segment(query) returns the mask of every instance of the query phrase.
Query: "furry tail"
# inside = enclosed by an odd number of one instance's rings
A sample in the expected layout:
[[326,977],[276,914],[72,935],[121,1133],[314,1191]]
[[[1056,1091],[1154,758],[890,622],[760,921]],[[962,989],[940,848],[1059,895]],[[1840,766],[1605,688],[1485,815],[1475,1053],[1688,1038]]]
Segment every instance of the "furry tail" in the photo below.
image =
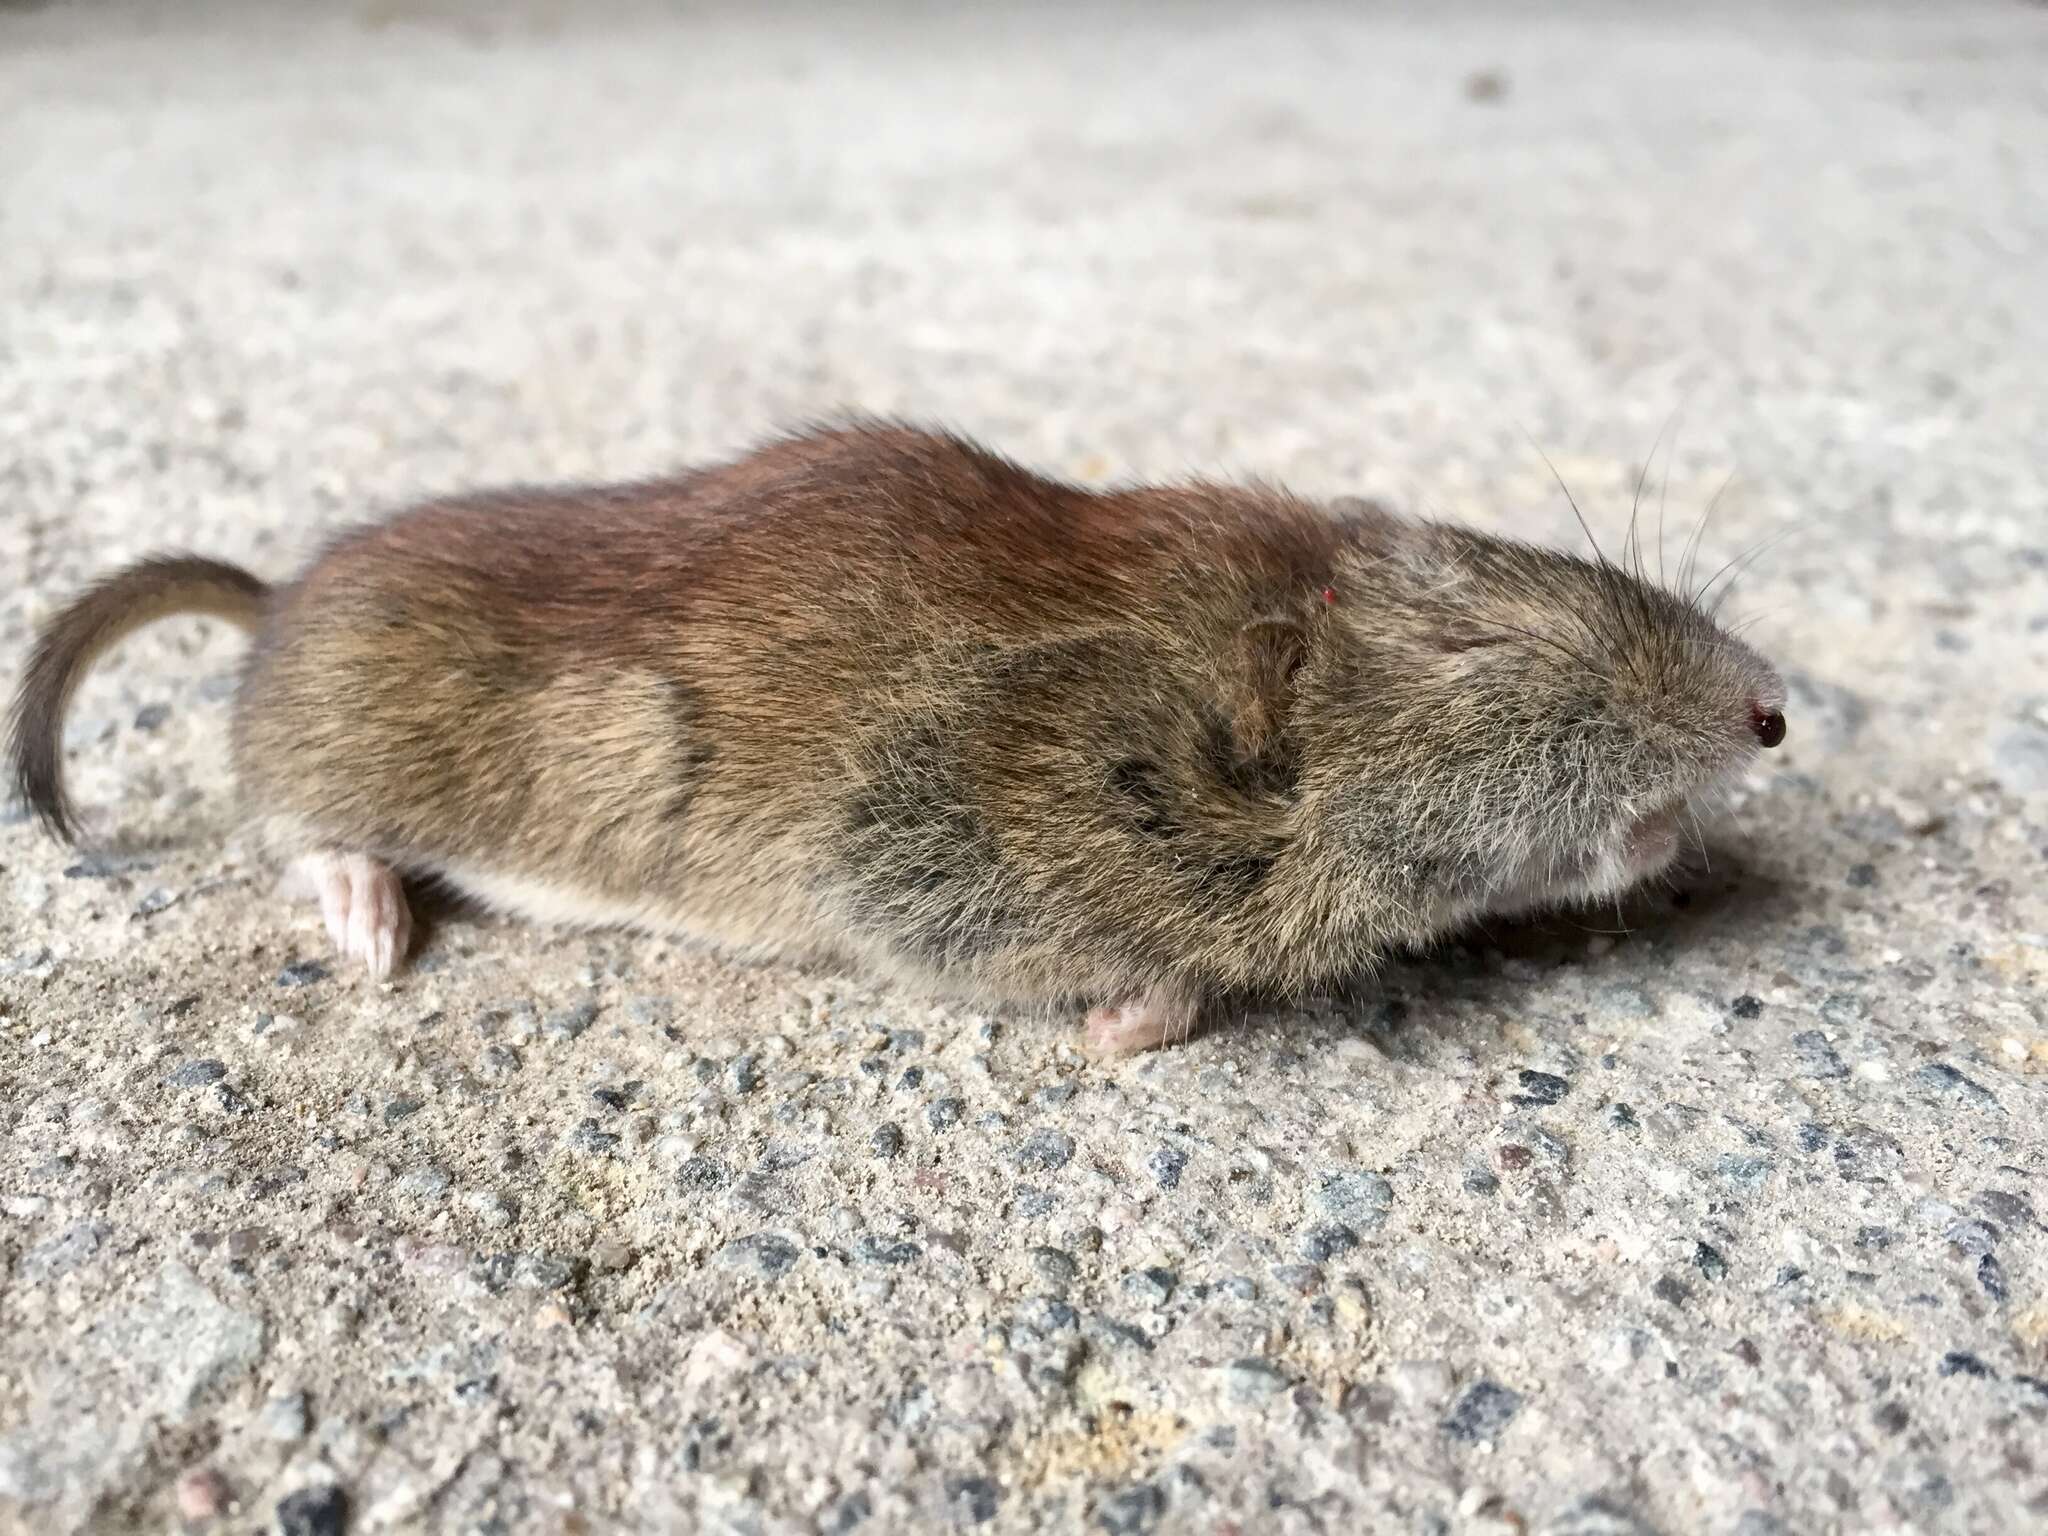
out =
[[263,616],[270,588],[239,567],[193,556],[169,555],[147,558],[99,581],[45,625],[35,644],[12,711],[7,755],[16,793],[55,836],[73,842],[78,828],[62,782],[61,736],[66,710],[77,686],[96,661],[129,633],[155,620],[175,614],[192,613],[223,618],[252,631]]

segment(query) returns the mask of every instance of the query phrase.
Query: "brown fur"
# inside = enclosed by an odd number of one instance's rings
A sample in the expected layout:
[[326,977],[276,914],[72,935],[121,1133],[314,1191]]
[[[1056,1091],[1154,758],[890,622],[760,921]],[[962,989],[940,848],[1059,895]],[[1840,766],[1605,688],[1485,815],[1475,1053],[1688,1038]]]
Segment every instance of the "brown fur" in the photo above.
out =
[[[517,491],[438,501],[345,536],[270,602],[236,703],[233,752],[242,792],[284,850],[342,849],[422,872],[570,893],[589,911],[755,951],[832,950],[900,976],[1015,1000],[1301,988],[1504,902],[1602,893],[1591,870],[1641,818],[1686,800],[1753,751],[1748,712],[1783,695],[1768,667],[1689,604],[1620,570],[1369,510],[1341,517],[1278,491],[1201,484],[1097,493],[1050,481],[953,437],[866,423],[784,438],[730,463],[665,481],[601,490]],[[51,765],[64,692],[114,605],[153,589],[141,571],[95,591],[46,634],[26,681],[14,742],[22,791],[60,831],[69,827]]]

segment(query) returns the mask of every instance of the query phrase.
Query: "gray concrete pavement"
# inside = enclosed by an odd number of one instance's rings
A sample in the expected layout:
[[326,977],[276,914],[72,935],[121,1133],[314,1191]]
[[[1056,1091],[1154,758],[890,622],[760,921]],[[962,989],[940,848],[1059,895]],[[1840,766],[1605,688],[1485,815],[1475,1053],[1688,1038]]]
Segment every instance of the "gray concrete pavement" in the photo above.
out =
[[1643,1532],[2016,1531],[2048,1519],[2048,911],[2048,389],[2048,10],[2027,5],[1378,11],[1340,7],[833,8],[456,6],[374,0],[342,7],[0,6],[0,571],[0,670],[11,681],[35,620],[107,563],[185,543],[282,576],[330,529],[411,496],[490,481],[631,475],[731,449],[790,419],[849,406],[942,418],[1076,477],[1254,472],[1566,542],[1577,534],[1525,431],[1617,536],[1642,459],[1676,411],[1655,479],[1677,540],[1733,473],[1704,543],[1714,562],[1778,535],[1734,605],[1794,680],[1790,738],[1737,797],[1685,902],[1492,934],[1394,969],[1372,997],[1270,1016],[1110,1070],[1077,1059],[1070,1030],[631,938],[444,922],[416,972],[383,989],[327,974],[318,918],[281,902],[235,821],[223,767],[235,641],[188,622],[139,635],[82,693],[72,734],[74,788],[117,856],[82,860],[9,815],[0,839],[0,1530],[202,1529],[564,1531]]

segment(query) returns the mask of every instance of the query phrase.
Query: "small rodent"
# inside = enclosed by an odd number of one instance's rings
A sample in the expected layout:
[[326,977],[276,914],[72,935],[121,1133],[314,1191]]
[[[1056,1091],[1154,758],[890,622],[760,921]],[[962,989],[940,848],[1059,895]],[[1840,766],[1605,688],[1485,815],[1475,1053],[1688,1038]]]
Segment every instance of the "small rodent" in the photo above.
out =
[[958,437],[864,421],[780,438],[730,462],[664,480],[596,489],[505,490],[434,501],[340,536],[294,583],[274,589],[232,566],[185,556],[150,559],[101,581],[39,636],[15,708],[10,749],[20,795],[60,837],[77,828],[61,784],[59,734],[67,699],[91,661],[143,621],[206,610],[254,631],[233,711],[233,759],[240,790],[272,848],[310,873],[336,946],[382,978],[405,958],[411,925],[400,876],[436,876],[500,909],[542,919],[693,935],[742,954],[833,957],[924,986],[1009,1002],[1080,1002],[1095,1050],[1132,1051],[1185,1035],[1207,997],[1294,994],[1483,916],[1610,897],[1667,867],[1695,804],[1785,733],[1781,679],[1691,596],[1665,591],[1634,562],[1578,558],[1354,503],[1329,508],[1274,490],[1207,483],[1096,491],[1042,477]]

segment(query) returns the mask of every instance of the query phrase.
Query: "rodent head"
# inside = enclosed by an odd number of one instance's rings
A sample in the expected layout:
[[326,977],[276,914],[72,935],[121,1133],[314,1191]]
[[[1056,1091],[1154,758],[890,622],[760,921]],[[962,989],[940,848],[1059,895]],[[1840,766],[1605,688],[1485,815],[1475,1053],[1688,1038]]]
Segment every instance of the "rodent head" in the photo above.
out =
[[1393,870],[1394,894],[1428,927],[1474,916],[1613,896],[1669,866],[1704,797],[1785,733],[1783,683],[1757,652],[1719,627],[1703,606],[1609,560],[1587,561],[1437,523],[1398,523],[1327,593],[1326,664],[1315,669],[1316,719],[1336,736],[1328,809],[1369,870]]

